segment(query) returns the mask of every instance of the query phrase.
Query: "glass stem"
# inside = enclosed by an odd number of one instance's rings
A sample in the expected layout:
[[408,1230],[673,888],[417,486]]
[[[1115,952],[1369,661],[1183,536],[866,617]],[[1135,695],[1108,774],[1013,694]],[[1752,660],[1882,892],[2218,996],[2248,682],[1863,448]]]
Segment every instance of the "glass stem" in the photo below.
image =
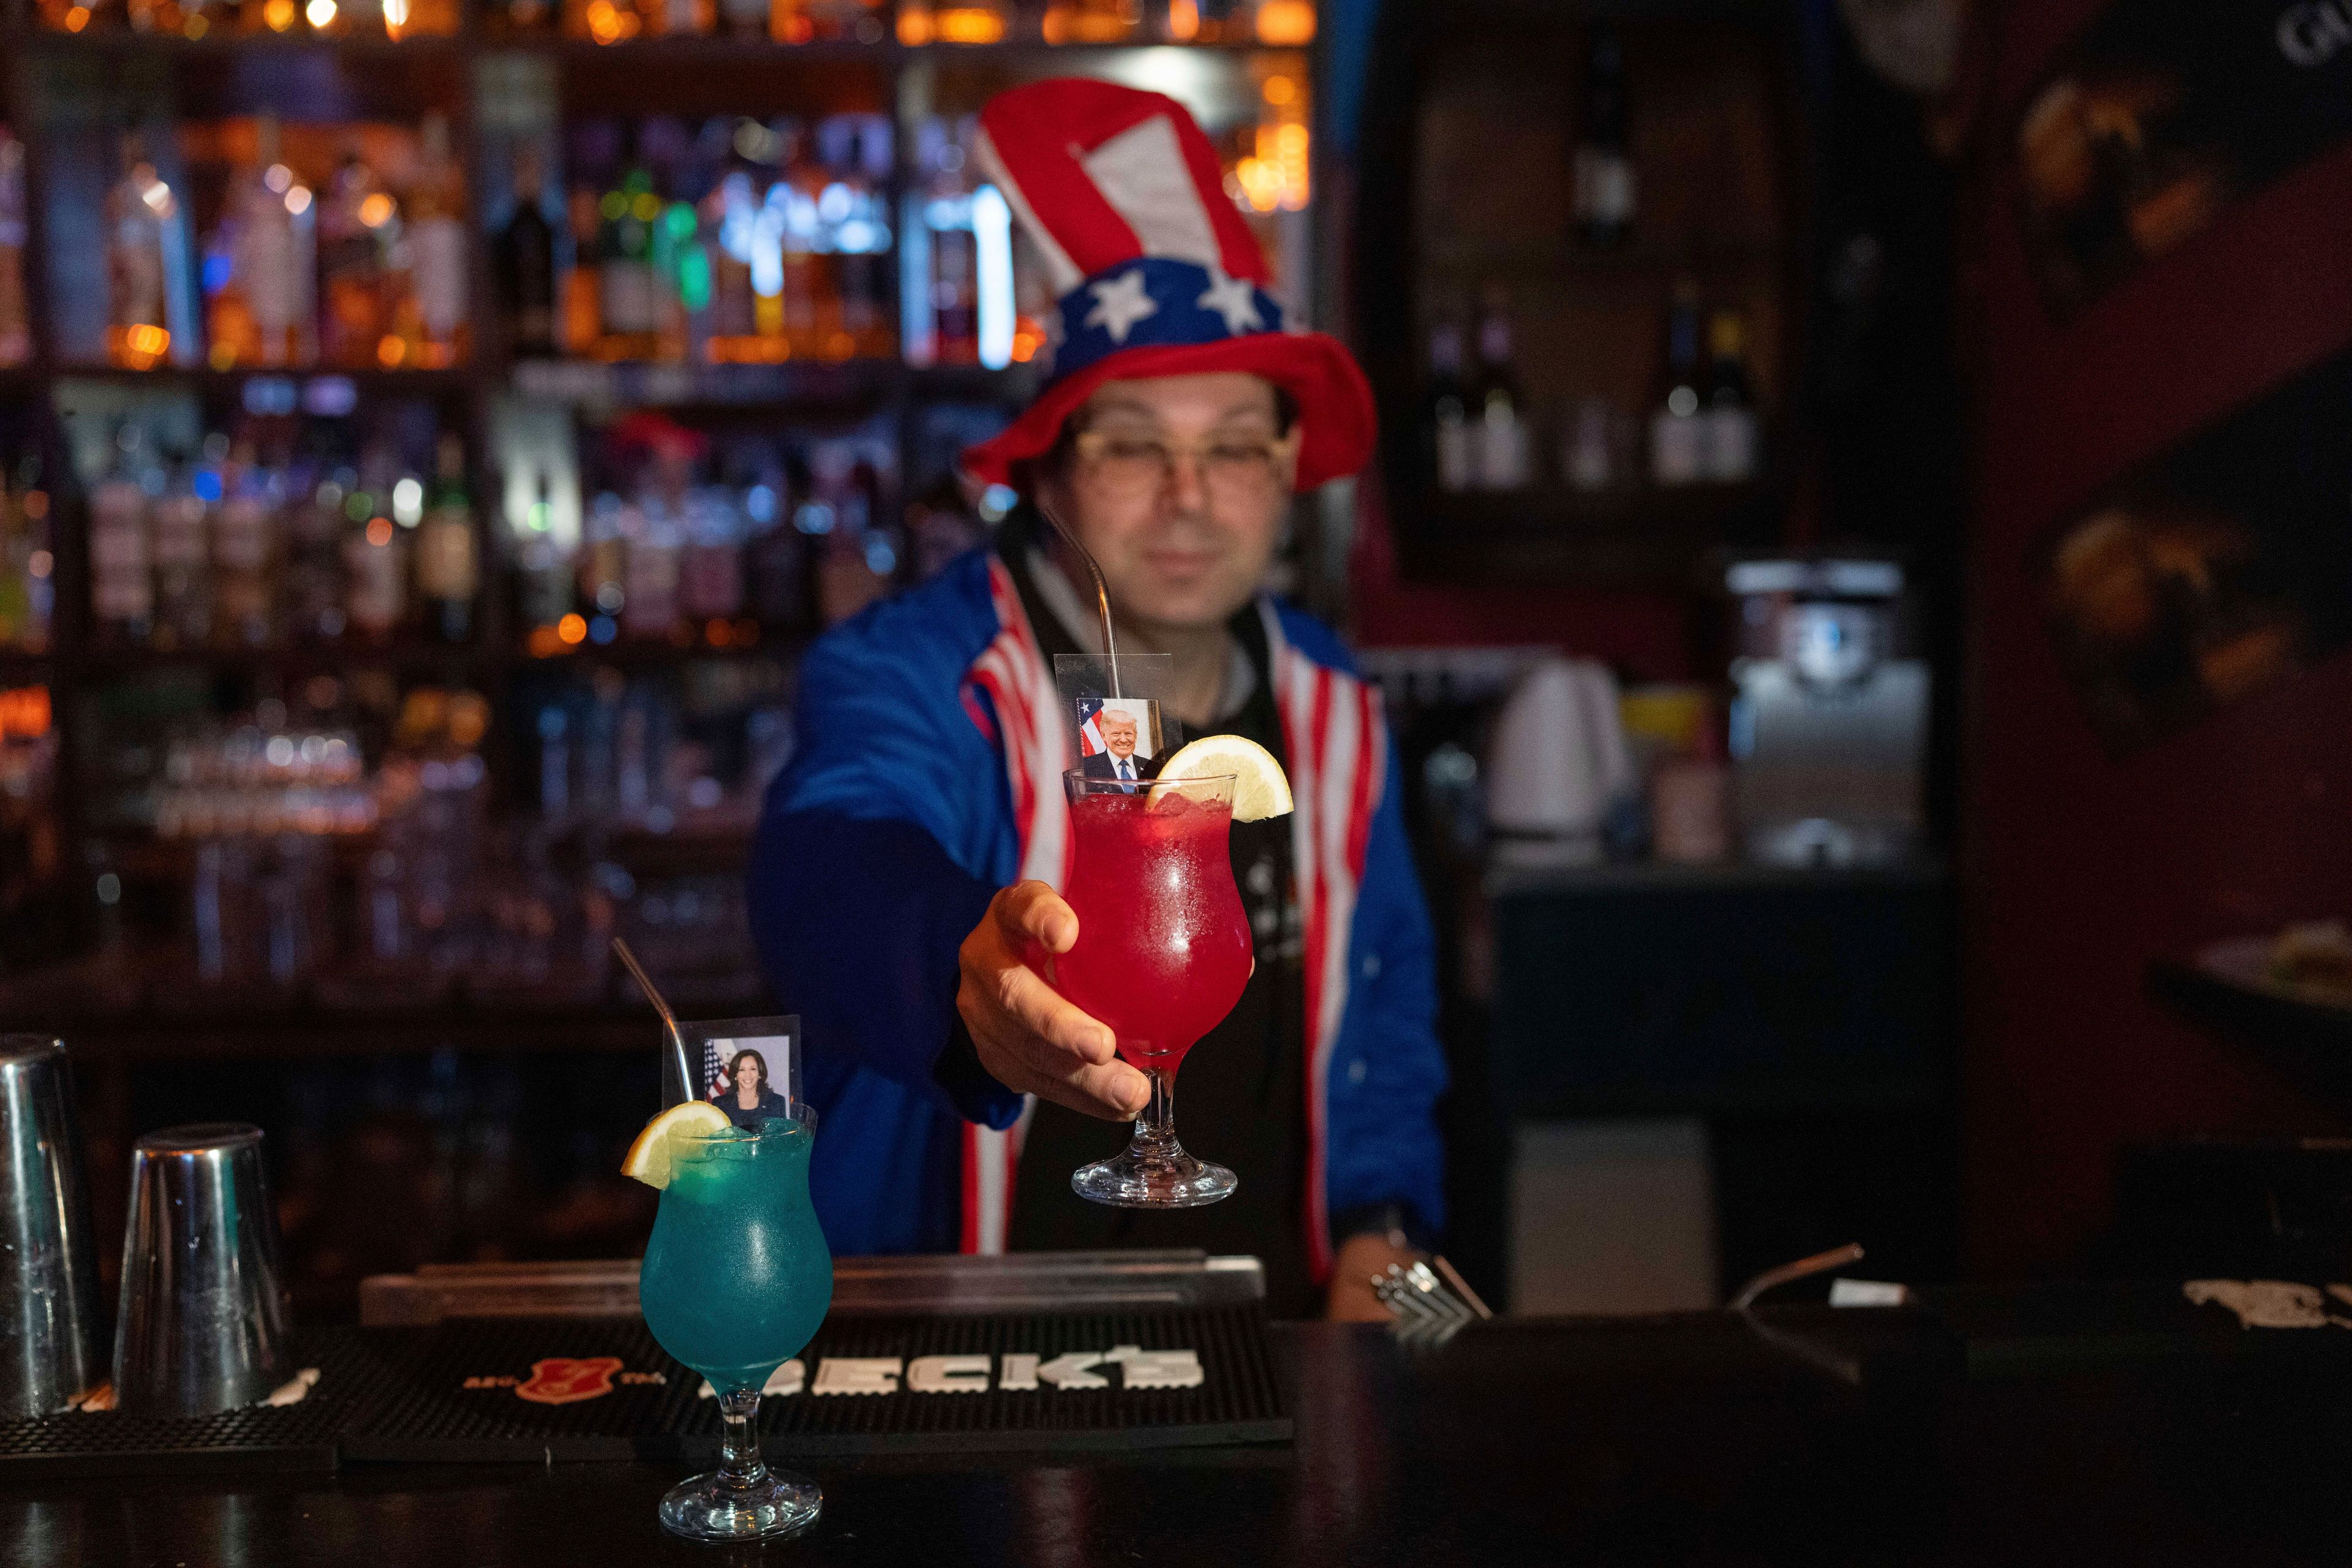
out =
[[1134,1142],[1139,1146],[1154,1152],[1174,1147],[1172,1077],[1155,1069],[1144,1069],[1150,1087],[1150,1098],[1136,1123]]
[[761,1397],[759,1389],[723,1394],[719,1400],[722,1417],[722,1460],[719,1475],[722,1485],[746,1490],[765,1479],[766,1471],[754,1432],[755,1417]]

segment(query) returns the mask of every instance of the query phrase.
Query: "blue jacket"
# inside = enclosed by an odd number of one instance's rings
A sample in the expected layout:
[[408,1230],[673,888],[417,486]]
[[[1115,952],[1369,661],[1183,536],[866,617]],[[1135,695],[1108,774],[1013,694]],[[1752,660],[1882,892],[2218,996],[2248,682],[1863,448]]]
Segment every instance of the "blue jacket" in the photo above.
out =
[[[1003,563],[975,550],[919,587],[873,606],[815,642],[800,667],[798,751],[766,800],[748,876],[751,924],[768,979],[803,1023],[804,1095],[821,1117],[811,1177],[815,1207],[836,1255],[1001,1247],[1024,1099],[944,1050],[953,1027],[959,947],[999,889],[1031,874],[1059,884],[1067,820],[1056,773],[1068,760],[1051,685]],[[1298,893],[1307,916],[1310,1174],[1307,1242],[1318,1273],[1328,1266],[1328,1216],[1360,1205],[1397,1203],[1431,1231],[1444,1224],[1440,1144],[1432,1112],[1446,1074],[1434,1032],[1433,940],[1402,830],[1398,776],[1374,689],[1358,680],[1339,638],[1303,612],[1268,602],[1265,607],[1296,794]]]

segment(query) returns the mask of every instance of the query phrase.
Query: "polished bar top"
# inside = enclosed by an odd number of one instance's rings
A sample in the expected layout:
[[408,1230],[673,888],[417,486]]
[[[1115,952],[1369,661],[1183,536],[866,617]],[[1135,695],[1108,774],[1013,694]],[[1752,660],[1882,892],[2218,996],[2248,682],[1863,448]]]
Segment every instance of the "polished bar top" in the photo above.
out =
[[1926,1313],[1794,1308],[1641,1320],[1514,1321],[1475,1325],[1442,1348],[1412,1349],[1377,1327],[1298,1324],[1275,1330],[1298,1428],[1297,1447],[1109,1456],[902,1460],[808,1465],[827,1493],[823,1521],[806,1540],[761,1547],[698,1548],[662,1535],[654,1504],[680,1471],[665,1466],[349,1467],[335,1477],[194,1477],[33,1483],[0,1491],[0,1563],[147,1568],[534,1567],[683,1563],[850,1564],[1334,1564],[1631,1563],[2305,1563],[2343,1560],[2352,1517],[2340,1504],[2352,1455],[2352,1363],[2332,1329],[2266,1342],[2263,1354],[2237,1354],[2093,1332],[1997,1365]]

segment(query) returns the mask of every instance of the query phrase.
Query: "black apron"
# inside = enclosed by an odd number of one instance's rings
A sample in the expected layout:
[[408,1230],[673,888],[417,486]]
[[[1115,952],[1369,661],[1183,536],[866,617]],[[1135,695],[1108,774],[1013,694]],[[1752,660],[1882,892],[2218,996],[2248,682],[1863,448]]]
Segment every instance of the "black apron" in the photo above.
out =
[[[1175,1083],[1175,1128],[1189,1151],[1235,1171],[1240,1185],[1234,1196],[1204,1208],[1166,1211],[1113,1208],[1079,1199],[1069,1187],[1076,1168],[1114,1155],[1125,1146],[1132,1129],[1037,1100],[1018,1163],[1008,1246],[1016,1250],[1199,1247],[1213,1254],[1253,1254],[1265,1265],[1269,1310],[1284,1318],[1319,1313],[1321,1296],[1309,1277],[1304,1226],[1307,1152],[1302,921],[1292,892],[1291,822],[1278,818],[1230,829],[1234,879],[1251,923],[1256,967],[1234,1011],[1187,1055]],[[1256,670],[1253,692],[1241,708],[1204,732],[1239,734],[1265,747],[1287,767],[1265,628],[1255,603],[1237,614],[1230,628]],[[1080,649],[1037,593],[1028,561],[1030,532],[1018,517],[1007,523],[1000,544],[1046,661]]]

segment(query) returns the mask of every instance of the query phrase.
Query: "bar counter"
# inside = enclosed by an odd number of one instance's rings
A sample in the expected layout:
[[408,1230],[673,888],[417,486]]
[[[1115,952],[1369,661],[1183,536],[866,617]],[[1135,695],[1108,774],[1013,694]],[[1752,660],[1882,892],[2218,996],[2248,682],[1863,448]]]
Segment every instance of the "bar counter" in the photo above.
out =
[[1790,1308],[1633,1320],[1499,1321],[1470,1327],[1444,1346],[1415,1348],[1370,1325],[1276,1324],[1273,1347],[1297,1425],[1296,1446],[803,1463],[825,1490],[824,1519],[805,1539],[760,1547],[702,1548],[664,1536],[655,1502],[685,1468],[644,1463],[475,1466],[347,1465],[334,1477],[172,1476],[24,1483],[0,1493],[0,1561],[19,1568],[50,1565],[469,1568],[678,1563],[1311,1564],[1630,1563],[2309,1563],[2343,1560],[2352,1519],[2340,1505],[2352,1449],[2352,1334],[2182,1325],[2178,1284],[2148,1289],[2078,1289],[1947,1295],[1942,1310]]

